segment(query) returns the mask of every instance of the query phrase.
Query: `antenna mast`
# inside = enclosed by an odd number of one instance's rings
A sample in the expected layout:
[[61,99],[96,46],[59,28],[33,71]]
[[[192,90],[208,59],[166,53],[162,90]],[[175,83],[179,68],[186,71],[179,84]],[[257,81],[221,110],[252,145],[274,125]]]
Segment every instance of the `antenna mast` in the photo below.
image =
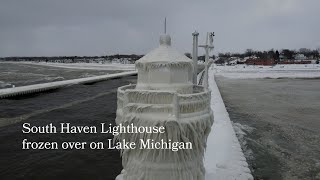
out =
[[164,27],[164,34],[166,34],[166,18],[165,16]]

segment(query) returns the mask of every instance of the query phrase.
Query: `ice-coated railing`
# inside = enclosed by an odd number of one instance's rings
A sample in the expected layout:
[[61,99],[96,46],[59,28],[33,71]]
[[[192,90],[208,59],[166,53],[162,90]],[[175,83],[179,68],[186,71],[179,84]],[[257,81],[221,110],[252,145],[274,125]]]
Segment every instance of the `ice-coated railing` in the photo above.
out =
[[[162,134],[144,133],[135,135],[121,134],[117,137],[120,141],[125,140],[128,142],[134,142],[138,145],[142,139],[144,141],[153,140],[156,142],[187,142],[193,145],[192,151],[186,150],[175,152],[169,149],[154,149],[150,151],[147,149],[131,149],[123,151],[124,169],[117,179],[118,180],[127,179],[122,177],[129,177],[136,176],[132,180],[138,177],[147,177],[145,179],[183,179],[187,180],[196,179],[204,179],[204,171],[203,160],[207,137],[209,134],[213,120],[213,115],[210,107],[211,91],[201,86],[193,85],[193,92],[189,94],[183,94],[176,91],[156,90],[136,89],[136,85],[128,85],[118,88],[118,98],[116,123],[126,125],[133,124],[138,127],[164,127],[166,133]],[[162,178],[151,178],[160,173],[163,172]]]
[[211,111],[210,106],[211,92],[207,90],[202,86],[194,85],[192,94],[181,94],[174,91],[143,90],[139,89],[135,89],[136,84],[119,87],[117,92],[118,96],[117,105],[117,123],[119,123],[123,113],[124,109],[129,113],[137,113],[142,114],[159,113],[168,114],[162,117],[164,119],[168,119],[168,116],[174,116],[177,120],[182,119],[186,119],[197,116],[200,116],[207,113]]
[[203,83],[204,76],[205,72],[205,70],[203,70],[198,74],[197,79],[197,81],[198,85],[202,85]]

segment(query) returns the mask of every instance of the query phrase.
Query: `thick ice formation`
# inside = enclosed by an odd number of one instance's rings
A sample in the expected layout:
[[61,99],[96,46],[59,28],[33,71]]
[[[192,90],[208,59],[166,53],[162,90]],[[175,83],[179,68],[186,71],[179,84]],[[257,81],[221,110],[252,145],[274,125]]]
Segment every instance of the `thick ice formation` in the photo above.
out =
[[191,59],[171,48],[171,39],[169,35],[162,35],[160,38],[160,46],[149,53],[140,59],[136,62],[136,66],[138,71],[138,78],[137,89],[163,90],[169,90],[178,91],[182,93],[191,93],[193,85],[192,81],[193,75],[193,65]]
[[171,39],[167,34],[160,37],[160,47],[154,50],[139,60],[136,64],[138,71],[138,80],[137,85],[129,85],[118,88],[117,114],[116,121],[117,124],[128,125],[133,123],[136,127],[165,127],[165,133],[150,134],[146,133],[129,134],[123,133],[116,137],[117,140],[125,140],[130,142],[134,142],[139,146],[141,139],[145,141],[149,139],[158,142],[162,141],[169,142],[191,142],[193,150],[185,150],[173,151],[169,149],[142,149],[138,148],[121,150],[122,158],[123,170],[116,180],[135,180],[139,179],[156,180],[204,180],[205,176],[205,169],[203,163],[204,151],[206,147],[206,141],[211,129],[213,121],[213,115],[210,106],[210,91],[201,86],[193,85],[192,80],[193,68],[192,61],[185,56],[180,54],[170,47]]

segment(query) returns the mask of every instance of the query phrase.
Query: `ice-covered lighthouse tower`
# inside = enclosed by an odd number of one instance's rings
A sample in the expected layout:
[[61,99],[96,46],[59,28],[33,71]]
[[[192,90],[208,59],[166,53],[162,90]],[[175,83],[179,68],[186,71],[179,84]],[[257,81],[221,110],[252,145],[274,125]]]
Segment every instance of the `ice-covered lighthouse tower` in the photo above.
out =
[[[204,180],[205,172],[203,161],[204,151],[206,147],[206,141],[213,122],[213,117],[210,105],[210,91],[203,87],[193,84],[193,61],[171,47],[171,37],[165,34],[160,36],[160,46],[143,57],[136,62],[136,67],[138,71],[138,79],[136,85],[129,85],[118,88],[117,96],[117,112],[116,123],[126,126],[132,124],[137,127],[165,127],[165,133],[137,133],[135,134],[123,133],[116,137],[120,141],[126,140],[137,144],[136,149],[128,149],[122,150],[122,160],[123,170],[116,180]],[[192,143],[192,149],[180,149],[176,152],[171,149],[140,149],[141,139],[145,142],[149,141],[167,143],[173,142]]]

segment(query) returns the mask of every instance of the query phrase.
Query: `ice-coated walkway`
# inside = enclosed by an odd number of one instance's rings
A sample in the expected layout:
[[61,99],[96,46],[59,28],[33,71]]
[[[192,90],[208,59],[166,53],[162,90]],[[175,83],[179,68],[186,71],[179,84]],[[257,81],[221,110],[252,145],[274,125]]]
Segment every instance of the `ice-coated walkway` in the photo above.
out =
[[136,75],[138,71],[128,71],[130,72],[126,72],[118,73],[92,77],[75,79],[69,80],[52,82],[48,83],[39,84],[24,86],[12,88],[2,89],[0,91],[0,99],[13,96],[26,94],[40,92],[58,88],[75,84],[79,84],[92,83],[109,79],[122,77],[127,76]]
[[252,176],[238,140],[235,133],[231,123],[229,115],[226,109],[220,93],[214,78],[214,70],[210,69],[209,74],[209,86],[212,92],[211,95],[211,107],[213,111],[214,117],[214,123],[210,134],[208,138],[206,151],[205,156],[206,180],[253,180],[253,176]]

